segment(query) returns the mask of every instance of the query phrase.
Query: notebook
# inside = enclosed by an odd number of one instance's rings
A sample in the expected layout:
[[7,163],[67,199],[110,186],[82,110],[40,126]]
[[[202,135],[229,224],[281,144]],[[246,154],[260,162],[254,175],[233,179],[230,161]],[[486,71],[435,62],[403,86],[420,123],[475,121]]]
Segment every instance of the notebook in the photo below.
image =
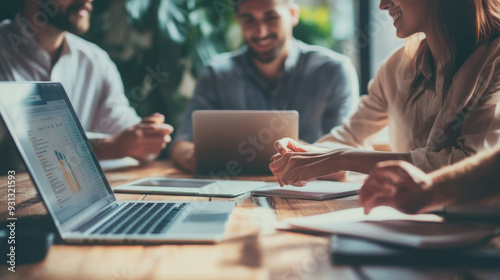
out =
[[274,184],[268,187],[262,188],[252,191],[252,195],[259,196],[270,196],[288,198],[292,198],[314,200],[323,200],[350,196],[358,194],[362,184],[360,183],[348,183],[329,181],[313,181],[308,183],[305,187],[297,187],[288,185],[280,188],[279,184]]
[[62,239],[69,243],[117,243],[121,244],[144,243],[213,243],[222,239],[226,222],[234,206],[234,202],[124,201],[117,201],[102,170],[80,123],[61,84],[57,83],[25,83],[3,82],[0,85],[0,115],[12,138],[51,217]]

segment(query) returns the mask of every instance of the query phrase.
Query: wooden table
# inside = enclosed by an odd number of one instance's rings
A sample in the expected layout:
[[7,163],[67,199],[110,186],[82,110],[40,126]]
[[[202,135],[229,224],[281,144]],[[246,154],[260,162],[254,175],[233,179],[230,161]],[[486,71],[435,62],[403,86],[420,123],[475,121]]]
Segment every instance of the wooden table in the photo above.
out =
[[[36,264],[16,266],[16,273],[10,273],[5,265],[0,266],[0,279],[189,279],[359,279],[476,279],[500,279],[500,263],[498,269],[438,268],[421,267],[347,266],[335,265],[330,262],[328,251],[329,237],[325,235],[310,235],[274,230],[275,222],[291,217],[305,216],[358,207],[359,203],[357,196],[318,202],[294,199],[268,198],[258,198],[245,195],[233,199],[237,206],[230,217],[225,240],[216,245],[197,245],[101,246],[53,245],[45,260]],[[114,186],[146,176],[176,176],[183,177],[187,175],[172,167],[169,162],[156,162],[148,166],[109,172],[105,172],[109,181]],[[27,176],[17,178],[18,207],[17,216],[40,214],[46,212]],[[191,201],[224,200],[219,198],[149,195],[116,194],[117,200],[182,200]],[[1,177],[0,190],[2,194],[0,216],[3,221],[6,217],[5,207],[6,182],[5,177]],[[243,179],[273,181],[274,177],[237,177]]]

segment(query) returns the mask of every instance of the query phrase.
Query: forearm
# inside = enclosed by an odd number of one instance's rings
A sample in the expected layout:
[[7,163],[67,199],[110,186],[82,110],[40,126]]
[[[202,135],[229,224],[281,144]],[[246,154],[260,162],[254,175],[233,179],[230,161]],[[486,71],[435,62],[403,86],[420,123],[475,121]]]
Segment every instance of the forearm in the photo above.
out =
[[174,164],[183,169],[188,171],[193,172],[193,169],[192,162],[189,162],[191,155],[194,151],[194,143],[192,142],[183,140],[179,140],[174,143],[172,147],[172,152],[171,154]]
[[431,198],[430,205],[447,205],[462,202],[469,202],[497,195],[500,195],[500,148],[494,151],[485,153],[469,158],[451,166],[446,167],[429,174],[432,180],[432,184],[428,191]]
[[[412,163],[410,153],[401,153],[387,152],[375,151],[356,149],[348,149],[340,157],[342,166],[340,171],[352,171],[367,174],[369,174],[376,164],[380,162],[395,160],[399,160],[406,161]],[[336,160],[333,157],[332,160]]]

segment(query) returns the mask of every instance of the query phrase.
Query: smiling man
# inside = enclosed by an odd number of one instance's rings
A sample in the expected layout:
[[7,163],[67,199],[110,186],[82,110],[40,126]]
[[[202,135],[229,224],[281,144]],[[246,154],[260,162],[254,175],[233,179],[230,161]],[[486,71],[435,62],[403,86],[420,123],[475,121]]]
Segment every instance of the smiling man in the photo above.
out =
[[206,68],[200,77],[192,100],[179,129],[173,145],[172,156],[177,165],[187,171],[194,172],[195,168],[194,148],[191,116],[193,111],[204,109],[220,110],[224,109],[237,110],[297,110],[300,115],[299,125],[300,139],[307,142],[313,142],[339,124],[356,108],[359,95],[357,75],[352,64],[348,58],[325,48],[308,45],[293,38],[293,29],[299,22],[299,6],[292,0],[234,0],[236,20],[239,22],[246,45],[241,50],[216,57]]
[[14,21],[5,21],[0,24],[0,81],[56,81],[62,83],[85,130],[89,132],[98,132],[99,134],[88,134],[96,136],[92,143],[98,157],[102,159],[130,156],[142,161],[150,160],[159,154],[166,146],[170,139],[173,128],[165,123],[162,114],[155,114],[141,120],[130,106],[125,96],[122,81],[116,67],[105,51],[75,35],[84,34],[89,28],[90,18],[93,7],[92,0],[24,0],[24,9],[16,17]]

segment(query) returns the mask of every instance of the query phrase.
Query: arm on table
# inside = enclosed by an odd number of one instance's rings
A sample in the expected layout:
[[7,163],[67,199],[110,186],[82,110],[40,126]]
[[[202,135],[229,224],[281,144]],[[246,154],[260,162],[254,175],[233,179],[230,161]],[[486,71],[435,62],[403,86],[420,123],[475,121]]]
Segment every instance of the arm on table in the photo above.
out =
[[179,140],[174,143],[172,149],[172,158],[175,165],[187,172],[192,173],[196,173],[196,162],[194,154],[194,143],[190,141],[183,140]]
[[382,205],[390,206],[407,213],[415,213],[424,212],[439,206],[449,205],[455,203],[471,202],[500,194],[500,176],[498,172],[500,168],[500,147],[495,150],[483,153],[433,172],[427,175],[419,169],[405,162],[385,162],[380,164],[372,172],[361,189],[360,200],[367,214],[375,207]]
[[276,142],[275,146],[278,153],[271,159],[270,169],[278,179],[280,185],[289,185],[304,186],[306,182],[334,174],[343,171],[353,171],[363,173],[369,173],[378,162],[390,160],[400,160],[411,161],[409,153],[401,153],[381,152],[349,148],[339,148],[330,151],[313,145],[302,145],[291,139],[286,138]]
[[174,131],[170,125],[164,123],[164,116],[160,114],[155,114],[142,119],[141,123],[133,126],[110,138],[91,141],[93,147],[99,159],[108,159],[119,158],[129,156],[137,159],[142,162],[147,162],[155,159],[171,140],[170,134]]

